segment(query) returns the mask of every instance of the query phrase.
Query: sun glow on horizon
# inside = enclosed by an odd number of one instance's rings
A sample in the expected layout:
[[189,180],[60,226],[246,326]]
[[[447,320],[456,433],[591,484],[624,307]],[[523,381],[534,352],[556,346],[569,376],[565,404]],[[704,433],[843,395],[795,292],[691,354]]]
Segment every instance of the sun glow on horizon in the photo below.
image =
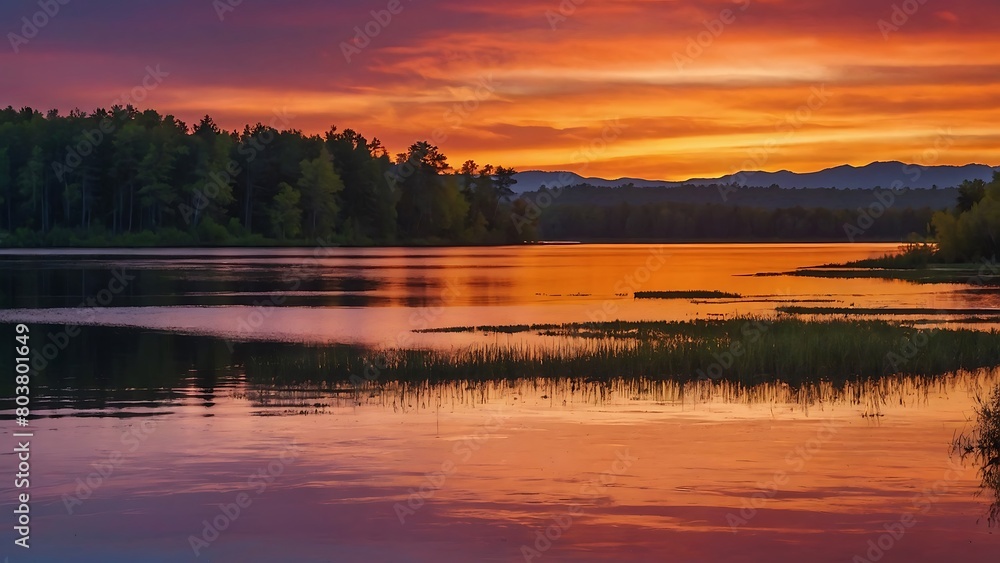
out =
[[[18,53],[0,53],[0,67],[7,75],[37,75],[37,80],[16,82],[6,89],[3,103],[45,110],[106,107],[141,79],[141,69],[156,61],[171,74],[137,106],[175,115],[190,124],[209,113],[227,130],[267,121],[279,110],[293,116],[287,127],[318,135],[332,127],[352,128],[398,152],[419,139],[439,145],[454,166],[468,159],[526,169],[585,169],[593,176],[677,179],[733,173],[760,146],[772,147],[760,169],[804,171],[883,160],[914,160],[936,130],[949,130],[954,143],[940,154],[938,164],[999,163],[1000,41],[990,23],[1000,17],[1000,5],[985,0],[952,2],[945,13],[922,7],[897,29],[884,32],[878,23],[891,15],[891,5],[854,0],[833,4],[817,0],[752,2],[585,3],[552,24],[545,14],[560,7],[513,0],[501,6],[467,6],[448,0],[407,7],[361,49],[345,58],[342,45],[371,19],[366,7],[333,5],[309,0],[278,17],[266,6],[243,5],[220,24],[190,28],[179,48],[177,31],[185,20],[205,15],[151,5],[143,8],[159,25],[143,32],[143,41],[110,35],[94,40],[95,26],[115,26],[117,14],[99,23],[62,15],[60,32],[47,33]],[[805,110],[816,87],[829,93],[828,99]],[[601,135],[608,123],[620,123],[622,132],[609,141]],[[724,9],[734,11],[731,23],[721,23]]]

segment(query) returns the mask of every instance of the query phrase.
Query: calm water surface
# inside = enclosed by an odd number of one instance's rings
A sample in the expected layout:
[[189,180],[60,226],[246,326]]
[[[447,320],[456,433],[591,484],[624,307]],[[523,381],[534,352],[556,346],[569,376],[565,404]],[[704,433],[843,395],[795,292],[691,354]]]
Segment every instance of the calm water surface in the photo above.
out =
[[[798,268],[878,256],[898,249],[898,244],[774,245],[597,245],[419,249],[152,250],[146,251],[54,251],[38,256],[37,251],[0,254],[5,271],[0,276],[0,323],[25,321],[135,327],[248,340],[356,343],[398,347],[400,340],[434,347],[463,341],[463,335],[424,337],[410,333],[415,329],[452,326],[574,322],[615,318],[626,320],[707,318],[737,314],[772,313],[777,305],[792,303],[821,306],[965,308],[1000,307],[997,292],[983,293],[955,284],[919,285],[901,281],[813,278],[792,276],[760,277],[751,274],[786,272]],[[634,300],[634,291],[717,290],[741,294],[743,299],[710,303],[686,300]],[[103,308],[72,309],[110,286],[114,269],[126,274],[128,285]]]
[[[30,556],[11,550],[13,531],[5,524],[2,551],[12,561],[773,561],[942,560],[996,561],[1000,537],[983,519],[993,493],[980,493],[978,467],[962,464],[948,452],[954,436],[975,425],[974,401],[1000,383],[998,371],[958,374],[929,381],[893,378],[877,385],[837,389],[821,386],[802,392],[778,385],[752,389],[705,385],[532,382],[430,386],[386,385],[372,392],[310,387],[277,388],[249,382],[238,362],[221,351],[236,341],[262,346],[334,342],[386,346],[462,347],[471,335],[413,335],[414,328],[621,319],[679,319],[770,312],[784,300],[838,305],[949,308],[996,308],[998,295],[958,285],[920,285],[889,281],[746,276],[881,255],[893,245],[759,245],[581,246],[469,249],[286,250],[6,253],[0,259],[0,327],[12,336],[12,323],[28,322],[39,347],[69,324],[83,327],[34,380],[32,457],[32,546]],[[725,303],[632,300],[633,291],[713,289],[741,293],[746,299]],[[111,287],[115,269],[124,281],[103,306],[81,310],[74,307]],[[4,443],[12,445],[12,400],[2,401]],[[12,474],[16,459],[5,445],[2,466]],[[15,491],[6,478],[0,488],[7,506]],[[191,537],[204,541],[195,555]]]

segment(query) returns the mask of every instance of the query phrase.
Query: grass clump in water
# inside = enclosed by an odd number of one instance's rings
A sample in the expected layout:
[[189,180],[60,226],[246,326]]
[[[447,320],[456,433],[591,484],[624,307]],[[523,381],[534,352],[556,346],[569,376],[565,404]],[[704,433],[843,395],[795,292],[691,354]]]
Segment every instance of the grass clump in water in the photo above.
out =
[[866,316],[875,315],[895,316],[924,315],[932,316],[937,315],[1000,315],[1000,309],[980,308],[966,308],[940,309],[916,307],[910,308],[875,308],[853,307],[816,307],[794,306],[781,306],[776,308],[778,312],[797,315],[862,315]]
[[900,252],[885,254],[879,257],[852,261],[842,265],[848,267],[898,269],[912,269],[925,268],[933,264],[942,264],[946,262],[936,253],[936,248],[933,244],[925,243],[909,243]]
[[797,276],[844,279],[859,278],[891,279],[930,284],[937,283],[966,283],[991,286],[1000,285],[1000,276],[997,271],[995,259],[981,262],[948,262],[937,251],[936,246],[928,243],[912,243],[904,247],[900,252],[841,264],[829,264],[817,267],[804,268],[780,274]]
[[738,299],[742,298],[741,294],[710,290],[695,290],[691,291],[638,291],[634,293],[634,299],[726,299],[724,298]]
[[885,321],[840,319],[817,321],[788,318],[743,317],[724,320],[656,321],[525,325],[510,327],[454,327],[449,332],[488,332],[533,333],[541,339],[539,344],[478,344],[454,350],[378,349],[339,346],[296,348],[282,355],[251,358],[246,364],[247,377],[258,380],[339,381],[470,381],[573,378],[602,381],[633,379],[688,381],[712,379],[750,385],[768,382],[784,382],[795,386],[820,381],[839,383],[896,375],[933,376],[1000,365],[1000,333],[958,329],[929,329]]

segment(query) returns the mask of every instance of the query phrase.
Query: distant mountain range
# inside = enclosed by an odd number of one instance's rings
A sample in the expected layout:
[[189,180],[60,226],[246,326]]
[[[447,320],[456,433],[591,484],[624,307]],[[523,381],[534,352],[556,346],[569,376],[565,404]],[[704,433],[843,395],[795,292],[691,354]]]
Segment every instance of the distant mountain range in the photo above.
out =
[[513,188],[518,193],[534,191],[544,185],[549,187],[566,186],[586,183],[598,187],[616,187],[631,183],[637,187],[675,187],[683,185],[701,185],[738,183],[747,186],[770,186],[775,184],[783,188],[859,188],[888,187],[899,181],[910,188],[954,187],[964,181],[978,179],[991,180],[995,171],[1000,172],[1000,168],[981,164],[929,166],[908,165],[901,162],[892,161],[872,163],[861,167],[845,165],[809,173],[797,173],[785,170],[774,172],[757,171],[714,178],[695,178],[685,181],[665,181],[634,178],[609,179],[583,176],[570,172],[529,171],[518,173],[515,177],[518,182]]

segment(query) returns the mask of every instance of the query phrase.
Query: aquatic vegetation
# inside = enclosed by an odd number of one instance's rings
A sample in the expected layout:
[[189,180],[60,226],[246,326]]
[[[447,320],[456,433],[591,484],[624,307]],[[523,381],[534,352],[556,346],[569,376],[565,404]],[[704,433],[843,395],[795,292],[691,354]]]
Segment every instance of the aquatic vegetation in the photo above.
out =
[[878,257],[848,262],[844,264],[828,264],[816,267],[804,268],[778,274],[756,274],[761,276],[776,275],[783,275],[830,278],[869,278],[902,280],[917,283],[968,283],[977,285],[994,286],[1000,285],[1000,274],[995,259],[976,262],[948,261],[938,250],[936,245],[931,243],[912,243],[902,248],[900,252],[892,253]]
[[341,383],[312,382],[300,383],[262,382],[237,380],[241,390],[232,392],[231,397],[248,401],[259,412],[271,415],[299,414],[310,407],[322,406],[309,412],[317,414],[364,406],[406,411],[475,409],[483,405],[510,405],[556,407],[644,405],[655,409],[668,406],[697,409],[706,404],[762,405],[771,408],[801,410],[807,415],[813,410],[842,405],[861,407],[861,416],[868,418],[882,417],[890,406],[913,406],[925,404],[928,396],[947,394],[966,389],[975,382],[996,382],[1000,376],[1000,369],[986,372],[963,372],[943,377],[898,376],[845,382],[840,384],[824,381],[794,386],[781,382],[746,385],[725,381],[688,381],[616,378],[607,380],[564,378],[537,378],[470,381],[378,381],[364,387]]
[[531,344],[520,341],[511,344],[483,343],[451,350],[394,349],[369,349],[349,346],[295,347],[276,355],[256,354],[245,363],[247,376],[255,380],[314,381],[470,381],[568,378],[601,381],[637,379],[684,381],[710,380],[752,385],[767,382],[783,382],[796,386],[823,381],[840,383],[900,374],[927,377],[1000,365],[1000,332],[959,329],[932,329],[885,321],[836,319],[818,321],[784,317],[750,317],[721,320],[657,321],[553,324],[435,329],[428,332],[519,333],[536,337]]
[[635,299],[738,299],[742,298],[741,294],[719,291],[695,291],[637,291],[633,294]]
[[991,526],[1000,524],[1000,387],[996,387],[989,399],[977,397],[977,425],[973,430],[958,437],[953,444],[953,451],[959,455],[963,461],[970,459],[979,466],[983,492],[991,490],[994,497],[988,512],[988,521]]
[[900,252],[891,253],[875,258],[871,258],[849,262],[843,265],[847,267],[868,268],[890,268],[902,269],[925,268],[932,264],[942,264],[946,261],[937,254],[935,245],[930,243],[912,243],[904,246]]
[[762,277],[771,276],[793,276],[842,279],[882,279],[899,280],[925,284],[938,283],[954,284],[959,283],[974,283],[978,285],[991,286],[1000,285],[1000,275],[983,271],[983,266],[979,264],[956,264],[954,265],[939,265],[917,268],[845,267],[846,266],[805,268],[778,274],[769,273],[755,274]]
[[781,306],[776,308],[777,312],[799,315],[872,315],[895,316],[922,315],[934,316],[941,315],[982,315],[995,317],[1000,315],[1000,310],[988,308],[924,308],[920,307],[902,308],[845,307],[816,307],[794,306]]

